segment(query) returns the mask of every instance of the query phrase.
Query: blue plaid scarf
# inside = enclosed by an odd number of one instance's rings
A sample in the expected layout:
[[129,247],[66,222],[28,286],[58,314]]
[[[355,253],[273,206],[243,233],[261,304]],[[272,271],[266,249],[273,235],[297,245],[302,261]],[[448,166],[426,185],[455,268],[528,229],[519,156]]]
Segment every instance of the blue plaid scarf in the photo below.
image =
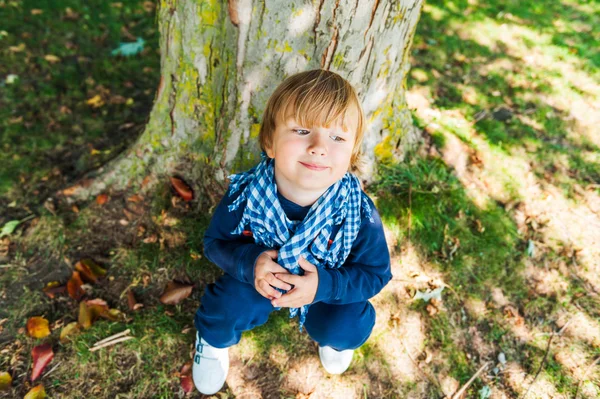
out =
[[[242,218],[232,234],[242,234],[246,226],[250,228],[256,243],[270,249],[278,249],[278,264],[294,274],[303,275],[304,271],[298,264],[298,257],[302,256],[317,267],[337,268],[343,265],[350,252],[361,225],[363,214],[372,222],[371,209],[366,196],[362,190],[358,178],[347,172],[342,178],[326,190],[324,194],[313,204],[303,221],[292,221],[288,219],[277,197],[277,189],[274,177],[274,160],[267,158],[263,155],[263,159],[257,166],[246,172],[229,176],[230,180],[229,195],[233,196],[243,185],[247,185],[239,196],[228,208],[230,212],[236,210],[242,203],[246,203]],[[290,319],[299,314],[300,331],[305,320],[308,304],[300,308],[290,308]],[[342,224],[332,243],[329,242],[333,226]]]

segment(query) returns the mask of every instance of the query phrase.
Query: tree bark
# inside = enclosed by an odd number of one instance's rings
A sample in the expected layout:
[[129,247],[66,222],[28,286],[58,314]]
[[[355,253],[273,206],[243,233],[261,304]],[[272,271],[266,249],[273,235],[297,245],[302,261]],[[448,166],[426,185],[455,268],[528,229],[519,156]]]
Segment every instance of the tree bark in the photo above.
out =
[[[368,181],[373,174],[375,162],[401,158],[408,144],[417,137],[404,95],[410,48],[422,6],[422,0],[315,0],[311,2],[231,0],[227,3],[215,0],[160,0],[158,10],[161,58],[161,78],[146,130],[131,148],[105,167],[84,187],[80,185],[74,193],[74,198],[85,198],[111,188],[118,190],[140,184],[147,175],[156,181],[167,175],[180,175],[198,192],[216,197],[223,191],[226,175],[250,167],[258,161],[260,152],[257,139],[263,108],[270,94],[284,78],[294,73],[315,68],[329,69],[345,77],[356,88],[363,105],[367,121],[363,147],[368,163],[363,178]],[[145,191],[153,184],[144,184]]]

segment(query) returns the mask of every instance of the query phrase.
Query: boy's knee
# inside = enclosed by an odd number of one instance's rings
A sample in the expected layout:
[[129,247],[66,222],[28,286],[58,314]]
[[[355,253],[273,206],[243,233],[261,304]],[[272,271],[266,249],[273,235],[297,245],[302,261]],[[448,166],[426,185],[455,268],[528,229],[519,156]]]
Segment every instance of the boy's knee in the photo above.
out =
[[254,321],[266,320],[272,308],[270,301],[260,295],[251,285],[239,281],[228,275],[224,275],[216,282],[207,286],[206,290],[201,300],[201,309],[202,313],[209,314],[238,323],[243,320]]
[[[308,312],[305,326],[310,336],[322,346],[330,346],[337,350],[354,349],[360,347],[368,338],[371,334],[375,323],[375,311],[372,305],[367,301],[365,302],[343,305],[330,305],[322,304],[316,309],[312,309],[316,304],[311,307]],[[311,316],[311,310],[315,310]]]

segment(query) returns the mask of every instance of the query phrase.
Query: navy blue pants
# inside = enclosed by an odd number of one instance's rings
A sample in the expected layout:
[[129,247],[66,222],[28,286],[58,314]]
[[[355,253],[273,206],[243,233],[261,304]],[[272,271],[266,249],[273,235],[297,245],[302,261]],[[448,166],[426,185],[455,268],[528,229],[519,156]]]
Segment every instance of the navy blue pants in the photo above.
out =
[[[201,305],[195,316],[195,325],[201,337],[214,347],[223,348],[237,344],[240,340],[243,332],[266,323],[270,314],[274,309],[269,300],[259,294],[252,285],[238,281],[226,273],[214,283],[208,285],[201,301]],[[339,351],[358,348],[368,339],[375,323],[375,311],[373,307],[368,301],[340,305],[332,305],[321,302],[314,304],[309,307],[304,326],[310,337],[321,346],[329,346]],[[288,307],[281,310],[288,312]]]

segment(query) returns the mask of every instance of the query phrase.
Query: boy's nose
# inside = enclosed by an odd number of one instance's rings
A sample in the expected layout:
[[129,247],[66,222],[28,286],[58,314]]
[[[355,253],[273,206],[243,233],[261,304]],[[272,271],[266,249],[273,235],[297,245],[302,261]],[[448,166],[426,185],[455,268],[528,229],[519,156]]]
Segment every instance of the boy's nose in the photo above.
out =
[[313,155],[322,156],[327,154],[327,150],[325,140],[321,135],[315,134],[314,136],[313,134],[313,139],[310,144],[309,151],[310,154]]

